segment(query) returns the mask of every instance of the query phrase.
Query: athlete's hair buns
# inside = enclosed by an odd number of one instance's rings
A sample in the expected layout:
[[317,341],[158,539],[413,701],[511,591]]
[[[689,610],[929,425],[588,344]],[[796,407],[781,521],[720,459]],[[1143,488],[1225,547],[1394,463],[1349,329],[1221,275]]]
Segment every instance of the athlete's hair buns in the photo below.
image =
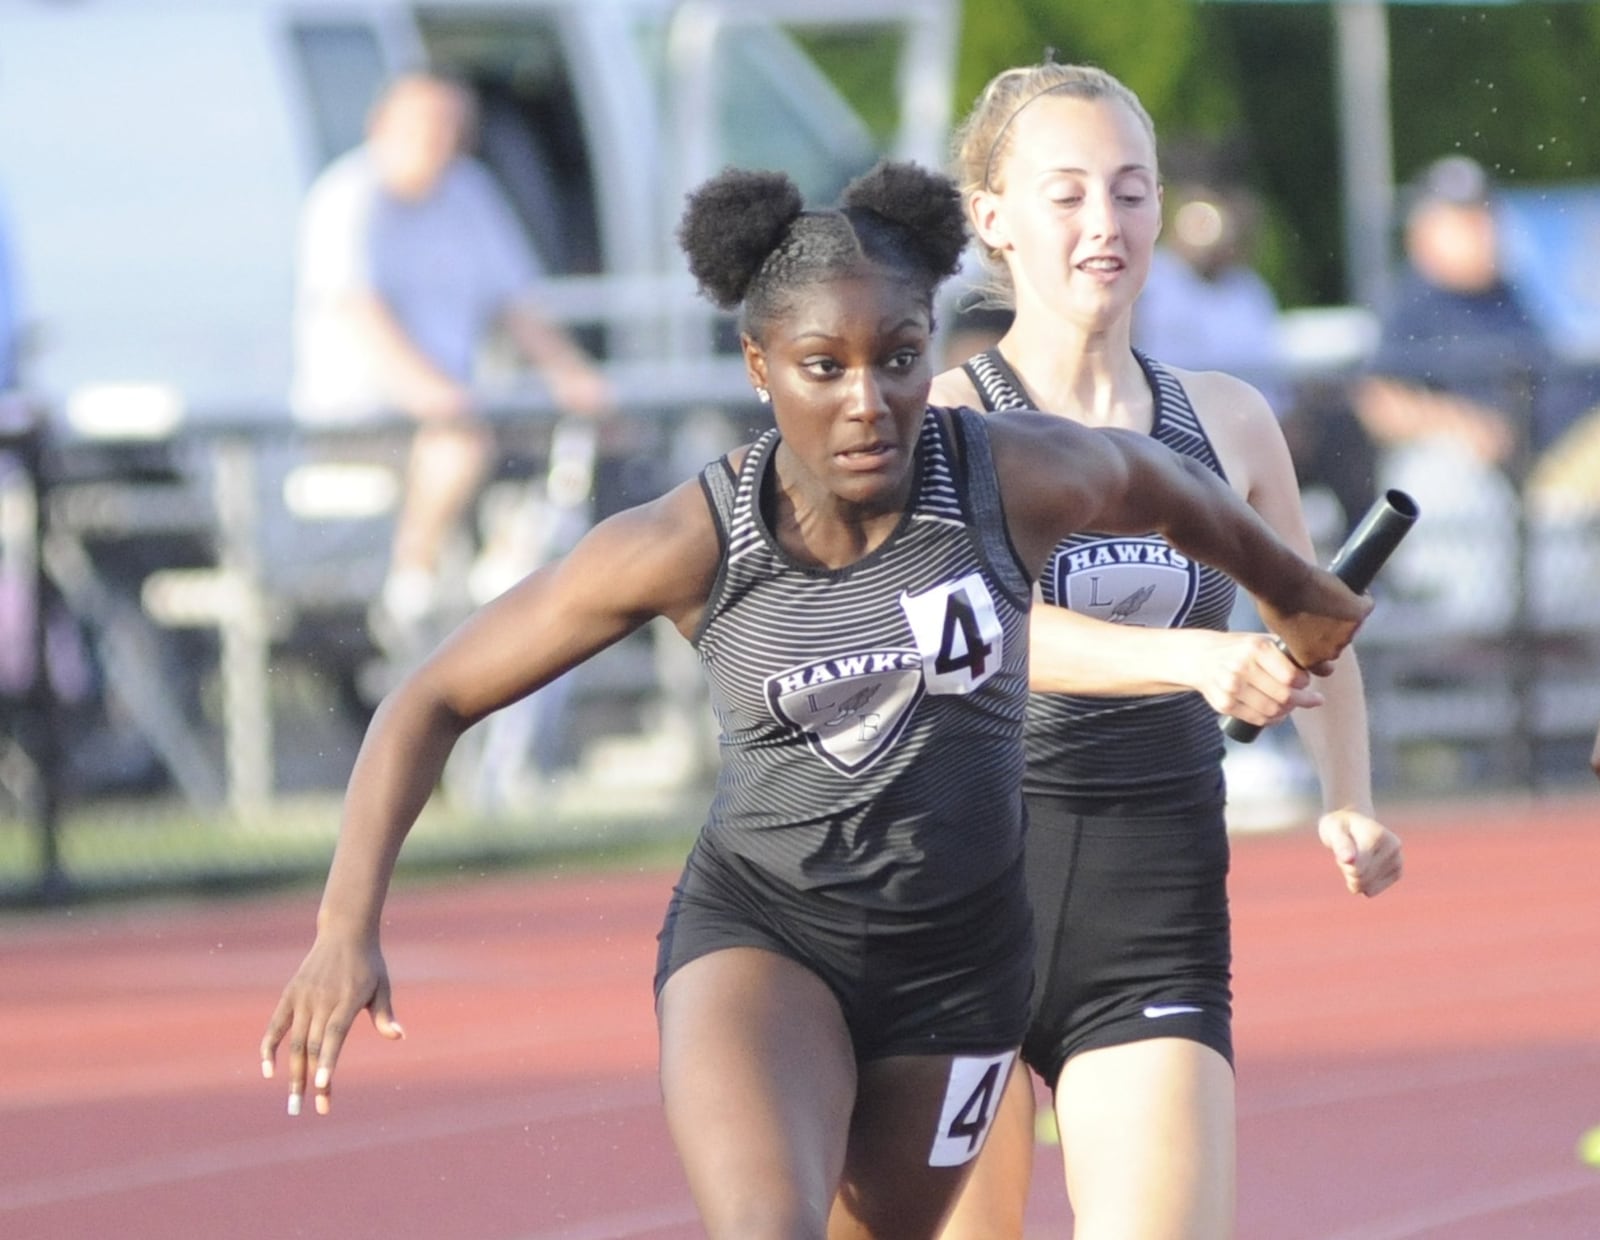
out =
[[775,172],[731,169],[726,169],[690,194],[676,235],[692,273],[706,297],[721,309],[735,309],[744,299],[753,279],[802,213],[803,201],[799,189],[787,175]]
[[839,207],[806,211],[798,187],[783,173],[727,169],[690,194],[676,235],[703,294],[719,308],[739,311],[740,329],[761,341],[772,324],[792,310],[810,287],[829,280],[875,271],[902,280],[931,316],[935,288],[959,267],[966,240],[965,221],[957,189],[948,178],[910,163],[885,162],[849,184]]
[[908,161],[884,161],[848,184],[841,200],[845,210],[865,209],[898,226],[921,257],[929,275],[939,282],[958,271],[967,242],[965,218],[959,189],[951,178]]

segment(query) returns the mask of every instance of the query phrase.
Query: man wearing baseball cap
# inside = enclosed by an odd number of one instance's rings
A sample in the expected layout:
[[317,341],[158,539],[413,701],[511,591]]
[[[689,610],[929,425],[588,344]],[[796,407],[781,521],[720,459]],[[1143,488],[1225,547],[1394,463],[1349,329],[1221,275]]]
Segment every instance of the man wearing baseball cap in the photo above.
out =
[[1398,555],[1389,575],[1394,585],[1439,608],[1440,617],[1476,627],[1499,627],[1514,608],[1516,487],[1525,453],[1538,447],[1533,418],[1537,396],[1555,363],[1541,330],[1501,271],[1491,178],[1477,161],[1455,153],[1427,164],[1402,195],[1405,262],[1383,316],[1378,349],[1355,391],[1356,412],[1379,452],[1379,486],[1399,486],[1416,496],[1431,526]]

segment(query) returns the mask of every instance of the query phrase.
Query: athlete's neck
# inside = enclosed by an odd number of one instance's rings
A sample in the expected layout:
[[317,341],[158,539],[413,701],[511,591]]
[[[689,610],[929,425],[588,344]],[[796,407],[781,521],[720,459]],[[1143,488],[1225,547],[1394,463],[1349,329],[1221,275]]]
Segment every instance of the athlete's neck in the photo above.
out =
[[1153,421],[1153,398],[1143,370],[1133,353],[1127,329],[1094,335],[1062,329],[1060,323],[1039,324],[1020,315],[997,346],[1025,387],[1025,395],[1039,408],[1095,427],[1119,427],[1147,433]]

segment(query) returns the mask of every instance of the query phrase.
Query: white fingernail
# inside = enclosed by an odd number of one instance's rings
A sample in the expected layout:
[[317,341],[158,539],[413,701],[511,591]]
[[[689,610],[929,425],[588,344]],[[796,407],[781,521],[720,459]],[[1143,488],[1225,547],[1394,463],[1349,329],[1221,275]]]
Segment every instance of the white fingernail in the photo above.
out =
[[326,1089],[329,1083],[331,1075],[329,1069],[325,1067],[318,1069],[315,1075],[314,1084],[317,1089]]
[[287,1111],[288,1115],[292,1117],[298,1116],[301,1112],[302,1098],[300,1094],[296,1093],[292,1093],[288,1096]]
[[261,1070],[262,1074],[265,1079],[271,1079],[274,1071],[273,1065],[270,1060],[263,1060],[261,1063]]

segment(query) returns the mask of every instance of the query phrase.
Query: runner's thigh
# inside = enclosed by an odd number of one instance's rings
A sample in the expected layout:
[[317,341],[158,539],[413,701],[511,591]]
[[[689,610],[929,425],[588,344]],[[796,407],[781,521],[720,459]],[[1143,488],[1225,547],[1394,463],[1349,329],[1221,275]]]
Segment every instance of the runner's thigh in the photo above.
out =
[[830,1240],[908,1240],[936,1236],[965,1179],[996,1115],[1015,1056],[1011,1051],[989,1055],[894,1056],[862,1065],[845,1172],[829,1228]]
[[836,999],[817,977],[795,961],[758,947],[733,947],[705,954],[678,969],[665,983],[659,1001],[662,1089],[668,1125],[709,1236],[746,1238],[823,1236],[830,1203],[844,1167],[856,1081],[852,1044]]
[[1067,1063],[1056,1091],[1056,1108],[1077,1240],[1229,1240],[1233,1233],[1235,1197],[1235,1082],[1230,1064],[1214,1049],[1186,1038],[1157,1038],[1084,1052]]

